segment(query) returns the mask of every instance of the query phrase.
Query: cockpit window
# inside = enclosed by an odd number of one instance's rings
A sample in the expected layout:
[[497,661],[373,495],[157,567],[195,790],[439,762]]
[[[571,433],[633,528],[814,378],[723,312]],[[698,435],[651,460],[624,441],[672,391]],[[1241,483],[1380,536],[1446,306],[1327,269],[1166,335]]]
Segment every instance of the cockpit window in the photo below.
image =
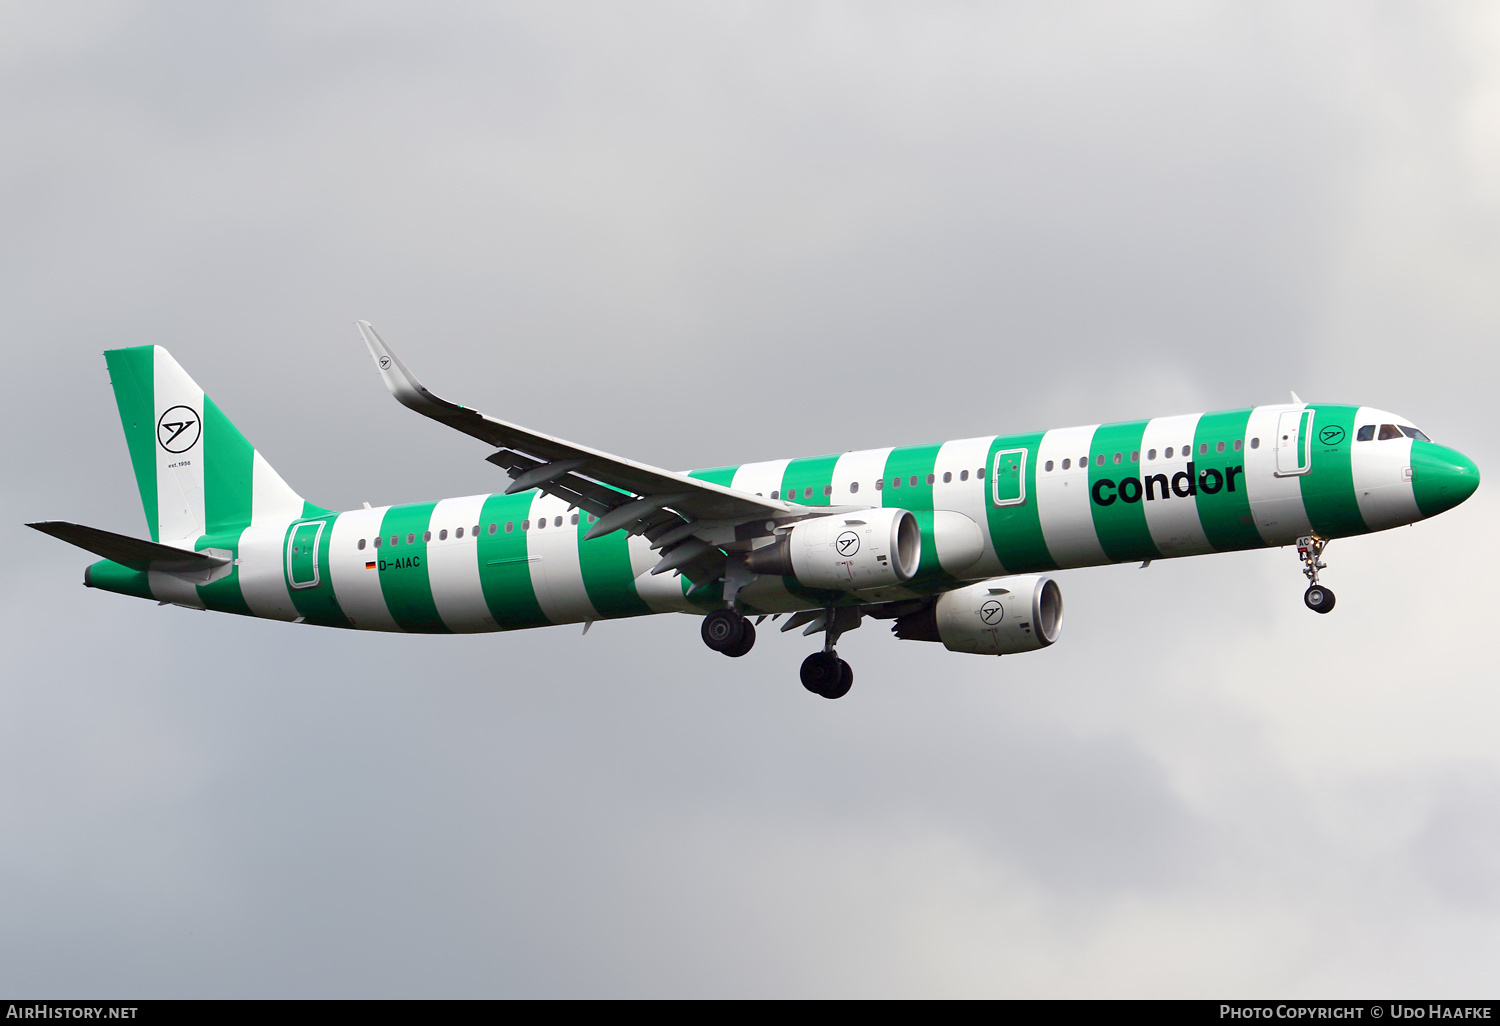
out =
[[1408,425],[1401,425],[1400,429],[1409,438],[1430,442],[1430,439],[1420,430]]
[[1368,441],[1374,439],[1376,427],[1372,424],[1368,425],[1359,426],[1357,433],[1357,441]]
[[1395,425],[1389,424],[1384,424],[1380,426],[1378,437],[1379,440],[1399,439],[1403,437],[1402,432]]

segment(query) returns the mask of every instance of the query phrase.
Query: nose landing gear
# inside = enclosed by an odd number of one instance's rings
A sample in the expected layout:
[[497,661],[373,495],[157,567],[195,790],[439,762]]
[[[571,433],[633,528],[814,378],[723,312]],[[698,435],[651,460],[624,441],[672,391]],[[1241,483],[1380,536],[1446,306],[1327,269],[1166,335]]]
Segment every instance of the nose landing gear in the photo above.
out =
[[1298,555],[1304,565],[1303,571],[1310,583],[1304,595],[1304,602],[1307,607],[1317,613],[1326,614],[1334,608],[1335,596],[1332,590],[1320,584],[1318,580],[1319,572],[1327,567],[1320,557],[1328,542],[1315,534],[1297,539]]

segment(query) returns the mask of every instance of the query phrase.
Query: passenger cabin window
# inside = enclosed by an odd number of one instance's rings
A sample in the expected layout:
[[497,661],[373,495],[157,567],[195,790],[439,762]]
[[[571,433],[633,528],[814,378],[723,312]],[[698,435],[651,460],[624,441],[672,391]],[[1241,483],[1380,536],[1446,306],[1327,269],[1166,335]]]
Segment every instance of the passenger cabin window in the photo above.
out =
[[1357,431],[1356,441],[1369,441],[1374,439],[1376,426],[1372,424],[1360,426]]
[[561,515],[559,515],[554,518],[554,527],[561,527],[562,525],[563,519]]
[[497,533],[497,523],[492,523],[488,525],[488,534],[493,535]]
[[1164,455],[1166,459],[1172,459],[1174,452],[1174,447],[1167,447],[1165,451]]
[[366,547],[366,540],[362,538],[358,541],[357,549],[364,550]]
[[823,492],[824,496],[831,496],[832,492],[832,485],[824,485]]
[[960,473],[960,481],[967,481],[969,477],[969,470],[962,470]]
[[878,478],[875,483],[875,489],[878,491],[883,490],[883,485],[884,483],[883,478]]
[[926,482],[929,486],[935,483],[935,474],[929,473],[926,478]]
[[1062,462],[1062,469],[1066,471],[1071,467],[1071,458],[1065,458]]
[[432,536],[430,530],[424,532],[423,539],[424,543],[430,542]]
[[1045,462],[1044,469],[1047,472],[1052,472],[1054,468],[1054,463],[1051,459]]
[[1400,425],[1401,430],[1410,438],[1430,442],[1430,438],[1418,429],[1414,427],[1406,425]]
[[857,493],[859,489],[859,485],[857,481],[855,482],[851,482],[850,487],[850,493],[853,494]]
[[898,475],[892,478],[891,485],[892,488],[897,488],[901,487],[901,479]]
[[976,478],[980,480],[984,480],[985,476],[985,468],[980,467],[976,472]]
[[[514,522],[507,522],[505,526],[505,533],[513,533],[514,526]],[[461,528],[459,533],[461,537]]]
[[1392,424],[1382,424],[1379,429],[1378,440],[1398,439],[1403,437],[1402,433],[1399,428]]
[[1138,463],[1140,460],[1140,453],[1137,449],[1137,451],[1132,451],[1131,456],[1131,463]]
[[448,529],[442,529],[439,533],[439,540],[442,541],[448,538]]
[[1157,457],[1157,449],[1152,449],[1147,451],[1147,461],[1155,461]]
[[943,482],[946,484],[951,483],[952,479],[952,472],[945,472],[943,475]]
[[531,523],[529,519],[527,519],[522,521],[521,526],[522,531],[529,531]]
[[1260,444],[1260,439],[1257,437],[1252,437],[1250,445],[1251,449],[1258,449]]
[[577,513],[575,513],[571,516],[570,523],[573,525],[577,525],[579,521],[579,517]]
[[780,495],[779,490],[772,490],[769,496],[773,499],[779,499]]

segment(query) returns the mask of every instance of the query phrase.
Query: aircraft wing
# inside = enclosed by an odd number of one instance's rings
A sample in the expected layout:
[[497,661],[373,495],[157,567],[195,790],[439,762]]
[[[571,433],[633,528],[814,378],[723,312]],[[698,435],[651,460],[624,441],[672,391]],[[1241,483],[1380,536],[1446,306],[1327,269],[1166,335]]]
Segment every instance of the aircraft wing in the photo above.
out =
[[718,561],[722,566],[722,553],[692,536],[711,528],[724,528],[754,520],[781,519],[830,512],[829,507],[812,507],[758,496],[630,460],[505,422],[439,397],[422,385],[367,321],[357,321],[358,328],[388,389],[400,403],[415,411],[497,447],[488,460],[506,470],[513,480],[506,494],[535,488],[559,497],[599,518],[585,535],[592,538],[620,529],[649,537],[667,552],[659,571],[678,569],[697,582],[711,567],[688,564]]

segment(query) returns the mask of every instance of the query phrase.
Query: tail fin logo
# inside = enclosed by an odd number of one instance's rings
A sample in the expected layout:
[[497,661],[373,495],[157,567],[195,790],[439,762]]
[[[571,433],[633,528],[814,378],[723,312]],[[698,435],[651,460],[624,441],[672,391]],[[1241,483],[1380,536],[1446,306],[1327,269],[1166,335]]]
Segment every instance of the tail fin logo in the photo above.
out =
[[194,447],[201,435],[201,417],[189,407],[178,405],[170,408],[163,413],[157,424],[158,441],[163,449],[174,454],[184,453]]

